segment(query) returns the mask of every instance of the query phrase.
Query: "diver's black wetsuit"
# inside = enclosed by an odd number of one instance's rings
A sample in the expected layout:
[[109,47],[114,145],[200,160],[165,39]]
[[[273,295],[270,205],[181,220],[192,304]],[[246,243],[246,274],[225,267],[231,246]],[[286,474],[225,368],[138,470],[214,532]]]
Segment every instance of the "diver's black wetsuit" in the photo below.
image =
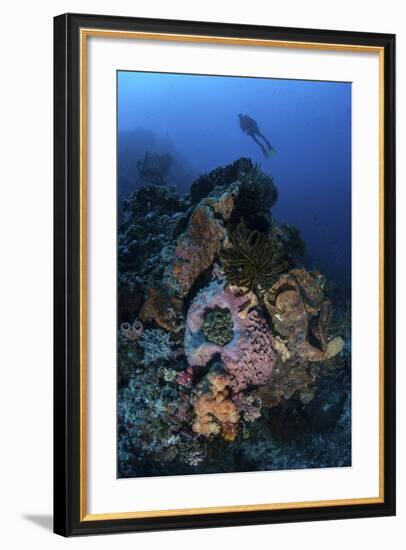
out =
[[[241,130],[252,138],[260,147],[265,157],[268,158],[270,154],[275,152],[275,150],[264,135],[260,131],[258,126],[255,120],[245,114],[239,114],[239,121]],[[258,135],[265,143],[268,149],[268,151],[265,147],[257,138]]]

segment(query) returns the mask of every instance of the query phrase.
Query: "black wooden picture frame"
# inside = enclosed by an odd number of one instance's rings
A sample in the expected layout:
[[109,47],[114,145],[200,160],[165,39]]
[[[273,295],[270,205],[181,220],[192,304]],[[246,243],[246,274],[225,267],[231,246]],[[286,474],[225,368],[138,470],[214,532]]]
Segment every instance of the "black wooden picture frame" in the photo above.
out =
[[[247,525],[288,522],[386,516],[395,515],[395,191],[395,35],[385,34],[256,26],[73,14],[64,14],[54,18],[54,501],[54,532],[64,536],[174,529]],[[81,259],[80,255],[81,203],[81,111],[80,63],[81,29],[165,34],[290,42],[301,44],[348,46],[380,49],[383,63],[383,174],[383,322],[381,343],[383,347],[382,382],[382,495],[380,501],[353,503],[239,511],[235,510],[207,513],[146,517],[113,517],[91,518],[84,513],[81,483],[84,473],[82,450],[83,441],[81,409],[84,388],[81,373]]]

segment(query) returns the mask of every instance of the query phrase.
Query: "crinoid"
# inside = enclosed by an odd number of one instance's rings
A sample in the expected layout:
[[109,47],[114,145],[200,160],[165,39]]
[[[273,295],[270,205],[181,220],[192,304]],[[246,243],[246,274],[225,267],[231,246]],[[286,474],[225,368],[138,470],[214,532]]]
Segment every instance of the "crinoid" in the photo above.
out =
[[287,262],[281,260],[280,256],[276,251],[276,245],[275,241],[270,239],[264,234],[256,230],[252,231],[248,229],[242,220],[234,230],[230,232],[231,249],[223,250],[222,254],[225,276],[230,284],[250,290],[258,290],[260,293],[266,291],[275,281],[276,276],[287,268]]
[[276,203],[278,196],[278,192],[272,177],[264,173],[257,163],[251,170],[243,172],[239,177],[240,185],[238,199],[238,207],[247,213],[265,213]]

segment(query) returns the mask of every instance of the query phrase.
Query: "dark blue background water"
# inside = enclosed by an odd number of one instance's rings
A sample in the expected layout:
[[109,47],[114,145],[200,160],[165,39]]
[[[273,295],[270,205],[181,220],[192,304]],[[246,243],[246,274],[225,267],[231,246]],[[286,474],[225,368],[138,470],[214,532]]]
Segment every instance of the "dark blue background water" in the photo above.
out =
[[[176,160],[169,178],[169,183],[176,184],[180,191],[186,191],[197,176],[219,166],[228,164],[245,155],[261,165],[262,169],[273,176],[279,191],[279,199],[272,212],[277,222],[294,224],[300,229],[307,246],[307,267],[316,267],[344,286],[350,286],[351,268],[351,83],[341,83],[251,78],[128,72],[119,71],[118,76],[118,168],[119,193],[123,197],[140,186],[135,162],[142,158],[146,150],[173,154]],[[262,133],[266,136],[278,153],[268,159],[264,158],[258,146],[239,129],[238,113],[245,113],[256,120]]]

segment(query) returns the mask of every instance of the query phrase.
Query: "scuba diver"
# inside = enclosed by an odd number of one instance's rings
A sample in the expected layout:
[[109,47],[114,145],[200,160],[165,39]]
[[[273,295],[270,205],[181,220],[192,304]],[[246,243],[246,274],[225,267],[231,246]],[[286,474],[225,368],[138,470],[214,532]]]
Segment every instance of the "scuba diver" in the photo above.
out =
[[[265,158],[269,158],[269,155],[277,152],[268,141],[265,136],[261,133],[257,124],[255,120],[250,117],[246,114],[241,114],[241,112],[238,116],[241,130],[252,138],[259,146],[264,154]],[[266,148],[257,138],[257,136],[261,138],[266,145]]]

